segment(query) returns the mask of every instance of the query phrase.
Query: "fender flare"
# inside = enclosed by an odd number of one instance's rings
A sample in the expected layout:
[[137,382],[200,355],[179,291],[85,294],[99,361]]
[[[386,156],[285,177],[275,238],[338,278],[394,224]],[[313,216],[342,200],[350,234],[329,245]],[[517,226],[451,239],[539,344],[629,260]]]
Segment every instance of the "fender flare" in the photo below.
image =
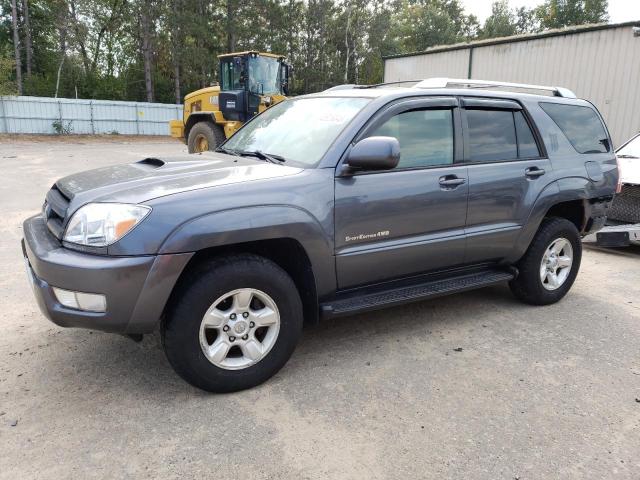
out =
[[593,183],[590,179],[580,176],[559,178],[550,183],[540,192],[518,237],[514,251],[514,258],[509,260],[517,261],[527,250],[546,214],[554,205],[565,202],[580,200],[584,201],[594,196],[591,191],[593,188]]
[[305,210],[295,206],[285,205],[265,205],[263,206],[241,207],[209,213],[190,220],[178,226],[165,240],[159,248],[158,254],[169,254],[189,252],[195,252],[214,247],[228,246],[250,242],[286,238],[295,240],[302,246],[311,264],[316,284],[316,289],[319,297],[335,290],[336,286],[335,264],[332,251],[333,227],[324,228],[318,220]]

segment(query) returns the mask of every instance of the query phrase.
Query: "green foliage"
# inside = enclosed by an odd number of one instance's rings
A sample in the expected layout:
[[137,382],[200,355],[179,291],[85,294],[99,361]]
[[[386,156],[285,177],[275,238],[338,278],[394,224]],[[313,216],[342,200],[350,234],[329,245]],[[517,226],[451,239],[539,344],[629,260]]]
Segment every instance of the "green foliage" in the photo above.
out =
[[[494,2],[491,15],[481,26],[474,16],[465,14],[461,0],[261,0],[247,1],[239,0],[29,0],[29,7],[33,55],[32,76],[25,75],[25,32],[22,8],[19,13],[24,91],[26,95],[55,96],[59,70],[58,97],[70,97],[144,101],[147,97],[147,85],[151,83],[154,102],[181,102],[184,94],[217,81],[217,55],[233,50],[259,50],[285,54],[294,67],[292,93],[297,94],[321,90],[340,83],[376,83],[383,79],[383,56],[422,50],[435,46],[530,32],[571,25],[607,21],[607,0],[546,0],[540,7],[512,9],[506,0]],[[0,92],[16,92],[10,0],[0,0]],[[146,38],[151,54],[145,63],[143,44]],[[145,31],[144,18],[149,26]]]
[[471,39],[474,35],[477,28],[477,20],[472,16],[465,15],[461,3],[457,0],[422,0],[416,1],[402,0],[399,11],[395,19],[395,30],[401,51],[420,51],[433,46],[451,44]]
[[590,24],[606,22],[608,19],[608,0],[547,0],[535,10],[543,29],[551,29],[584,24]]
[[0,95],[13,95],[17,94],[17,87],[13,79],[14,75],[15,61],[6,53],[0,50]]
[[52,124],[55,134],[60,135],[67,135],[71,134],[73,130],[71,121],[67,122],[66,123],[60,120],[55,120]]

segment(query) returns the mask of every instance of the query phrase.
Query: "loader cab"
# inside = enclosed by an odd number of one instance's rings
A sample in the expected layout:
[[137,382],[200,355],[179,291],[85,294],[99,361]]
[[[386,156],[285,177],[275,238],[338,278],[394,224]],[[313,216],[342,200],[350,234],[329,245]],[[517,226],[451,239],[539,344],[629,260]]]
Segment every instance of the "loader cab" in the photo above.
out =
[[225,120],[245,122],[256,114],[281,100],[289,93],[290,65],[286,64],[283,56],[254,52],[243,52],[243,53],[220,56],[220,85],[219,106]]

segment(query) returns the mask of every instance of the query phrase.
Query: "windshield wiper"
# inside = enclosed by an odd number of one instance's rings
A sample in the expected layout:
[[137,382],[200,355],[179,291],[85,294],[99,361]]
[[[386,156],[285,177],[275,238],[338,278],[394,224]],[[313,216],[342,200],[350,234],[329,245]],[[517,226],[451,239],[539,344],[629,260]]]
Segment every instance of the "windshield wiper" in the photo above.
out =
[[617,158],[634,159],[638,159],[639,157],[633,155],[625,154],[616,155],[619,157]]
[[259,150],[253,151],[237,151],[237,153],[243,156],[251,156],[267,161],[271,163],[280,164],[285,162],[286,160],[285,158],[279,155],[266,153]]
[[223,153],[235,156],[239,156],[240,154],[238,151],[225,148],[226,147],[219,147],[215,149],[215,152]]

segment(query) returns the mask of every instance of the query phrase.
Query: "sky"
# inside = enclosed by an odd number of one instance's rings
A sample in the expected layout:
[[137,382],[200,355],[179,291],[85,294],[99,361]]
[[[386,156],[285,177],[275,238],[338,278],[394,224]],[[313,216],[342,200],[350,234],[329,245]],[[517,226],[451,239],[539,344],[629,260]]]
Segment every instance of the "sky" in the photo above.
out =
[[[620,23],[630,21],[640,20],[640,0],[609,0],[609,15],[611,23]],[[477,16],[482,23],[491,13],[491,5],[494,0],[461,0],[464,6],[467,14],[473,14]],[[525,6],[529,8],[543,3],[543,0],[509,0],[511,7],[518,7]]]

